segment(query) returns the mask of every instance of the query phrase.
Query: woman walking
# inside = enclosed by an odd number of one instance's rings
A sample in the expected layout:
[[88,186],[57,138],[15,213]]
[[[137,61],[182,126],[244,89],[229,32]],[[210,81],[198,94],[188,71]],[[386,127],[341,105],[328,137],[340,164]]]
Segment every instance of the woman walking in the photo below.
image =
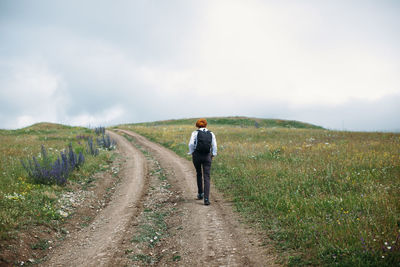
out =
[[[211,168],[212,158],[217,155],[217,144],[216,139],[214,134],[206,128],[207,123],[206,119],[199,119],[196,123],[197,130],[191,133],[191,137],[189,143],[189,152],[192,156],[193,163],[196,170],[198,191],[197,199],[201,201],[204,197],[204,205],[210,205],[209,197],[210,189],[210,172]],[[203,179],[204,181],[204,191],[203,188]]]

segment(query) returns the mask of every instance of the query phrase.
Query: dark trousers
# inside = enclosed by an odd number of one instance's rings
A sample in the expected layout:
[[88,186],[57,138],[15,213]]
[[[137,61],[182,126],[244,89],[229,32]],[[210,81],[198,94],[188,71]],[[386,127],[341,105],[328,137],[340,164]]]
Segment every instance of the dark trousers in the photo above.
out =
[[[202,154],[195,151],[192,155],[193,164],[194,164],[196,170],[197,178],[198,193],[200,194],[204,193],[204,197],[208,199],[209,198],[210,186],[210,173],[212,160],[211,153],[207,154]],[[204,179],[204,192],[203,190],[203,177]]]

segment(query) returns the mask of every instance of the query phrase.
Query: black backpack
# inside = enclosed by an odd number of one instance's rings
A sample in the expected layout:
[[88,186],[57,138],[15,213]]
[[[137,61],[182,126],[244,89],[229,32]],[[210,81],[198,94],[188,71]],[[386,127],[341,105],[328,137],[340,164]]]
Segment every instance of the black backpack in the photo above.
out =
[[197,139],[197,144],[195,150],[196,151],[202,154],[206,154],[210,153],[211,146],[212,140],[212,135],[210,131],[206,131],[198,130]]

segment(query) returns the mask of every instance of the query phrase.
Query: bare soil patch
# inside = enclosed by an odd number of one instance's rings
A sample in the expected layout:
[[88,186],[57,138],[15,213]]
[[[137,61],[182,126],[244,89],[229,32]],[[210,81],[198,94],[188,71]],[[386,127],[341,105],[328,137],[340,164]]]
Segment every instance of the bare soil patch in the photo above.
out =
[[67,240],[60,246],[55,249],[47,261],[43,263],[43,266],[109,266],[109,262],[119,249],[118,244],[125,234],[128,225],[132,218],[137,212],[145,187],[147,174],[146,166],[146,162],[143,154],[122,137],[114,133],[110,132],[111,137],[117,141],[119,151],[125,160],[120,172],[120,182],[116,187],[114,192],[108,204],[101,209],[89,226],[81,229],[70,234]]
[[152,156],[148,154],[146,156],[149,169],[149,184],[148,189],[141,202],[141,206],[140,213],[133,218],[127,230],[126,234],[118,246],[119,250],[110,262],[110,266],[146,266],[150,265],[163,266],[174,266],[181,260],[180,249],[176,241],[176,236],[182,228],[181,225],[181,212],[179,208],[179,204],[182,200],[181,193],[167,181],[168,174]]

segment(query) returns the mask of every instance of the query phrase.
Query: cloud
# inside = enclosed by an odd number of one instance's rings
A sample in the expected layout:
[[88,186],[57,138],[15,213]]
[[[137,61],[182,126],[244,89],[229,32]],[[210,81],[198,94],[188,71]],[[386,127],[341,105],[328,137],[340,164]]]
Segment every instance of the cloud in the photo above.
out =
[[400,94],[393,94],[375,100],[355,99],[350,100],[342,104],[333,107],[327,106],[311,106],[300,108],[292,109],[286,118],[293,118],[301,121],[306,119],[310,122],[331,129],[340,130],[363,131],[393,131],[400,132],[400,106],[397,104],[400,103]]
[[63,107],[66,101],[63,88],[64,83],[62,79],[58,74],[54,73],[43,63],[11,62],[2,62],[0,65],[0,71],[2,74],[0,77],[0,84],[2,84],[2,89],[0,92],[0,104],[4,113],[9,115],[5,117],[6,123],[6,127],[22,127],[35,121],[57,121],[59,115],[63,113]]
[[[399,112],[391,102],[400,92],[398,31],[399,21],[394,6],[368,2],[362,5],[345,1],[323,4],[318,1],[286,2],[260,1],[177,1],[167,3],[148,1],[122,1],[117,6],[101,1],[59,3],[52,1],[32,3],[5,2],[0,10],[0,128],[17,128],[39,121],[48,121],[82,125],[111,124],[197,116],[243,115],[304,120],[331,128],[342,128],[343,121],[349,121],[348,129],[395,129]],[[376,117],[364,106],[370,105]]]
[[65,119],[68,124],[73,125],[80,125],[88,127],[91,127],[101,125],[111,125],[115,120],[119,119],[125,114],[125,110],[121,107],[117,106],[115,106],[98,113],[81,113],[75,116],[67,116]]
[[[322,16],[331,14],[321,6],[301,5],[267,5],[263,2],[255,1],[246,2],[236,1],[219,1],[210,7],[208,22],[205,26],[199,56],[198,83],[204,91],[216,91],[225,95],[235,94],[239,99],[250,95],[277,101],[285,101],[296,106],[303,106],[313,104],[322,104],[335,105],[344,103],[351,99],[375,100],[388,95],[399,92],[400,77],[398,73],[398,51],[394,54],[388,54],[378,48],[375,42],[362,38],[354,40],[351,36],[334,36],[340,34],[350,18],[345,15],[339,20],[335,20],[337,28],[329,29],[325,32],[321,30],[326,25]],[[312,36],[313,41],[303,36]],[[367,17],[360,17],[364,22]]]

